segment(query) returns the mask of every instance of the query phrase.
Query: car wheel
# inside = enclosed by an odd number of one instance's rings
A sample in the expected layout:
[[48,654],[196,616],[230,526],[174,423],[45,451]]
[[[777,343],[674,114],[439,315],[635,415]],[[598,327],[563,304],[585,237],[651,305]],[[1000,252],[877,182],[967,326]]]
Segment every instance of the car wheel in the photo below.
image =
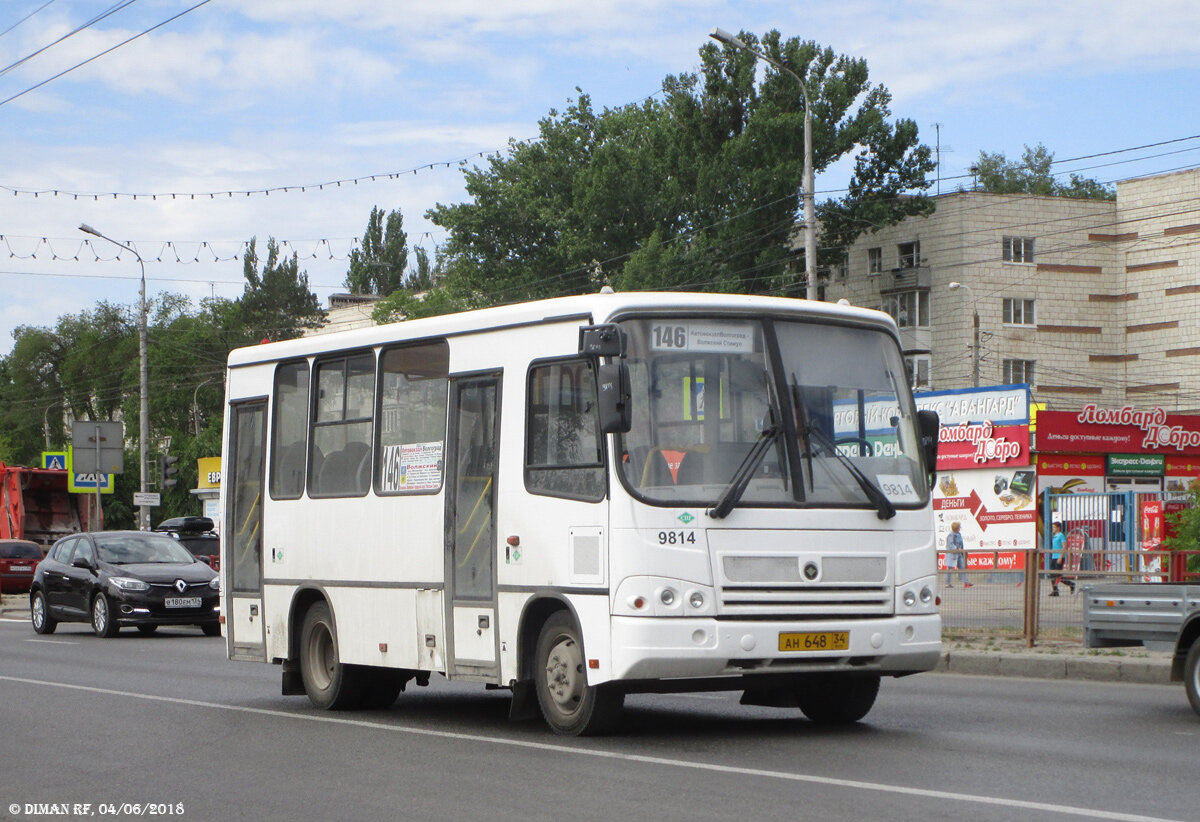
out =
[[151,624],[147,625],[143,624],[137,626],[137,630],[144,635],[150,635],[155,633],[158,627],[159,626]]
[[609,732],[619,719],[625,694],[609,686],[592,686],[588,684],[585,663],[579,631],[569,613],[559,610],[549,618],[540,633],[536,653],[535,683],[539,707],[548,726],[557,733],[565,735],[595,735]]
[[875,702],[880,684],[880,675],[835,674],[815,674],[808,677],[796,688],[797,704],[808,719],[819,724],[830,725],[854,723],[865,717]]
[[1200,637],[1197,637],[1192,643],[1185,660],[1184,669],[1184,683],[1188,699],[1194,711],[1200,716]]
[[108,638],[116,636],[119,631],[119,627],[113,617],[109,601],[106,595],[98,592],[93,599],[91,611],[91,620],[94,633],[98,636]]
[[221,629],[219,623],[205,623],[200,625],[203,634],[208,637],[215,637],[221,635]]
[[364,695],[364,673],[362,669],[340,662],[336,633],[328,603],[316,602],[307,610],[303,622],[300,645],[300,669],[305,692],[316,707],[329,710],[350,710],[360,706]]
[[34,630],[39,634],[50,634],[54,632],[57,626],[57,620],[50,616],[48,606],[43,592],[39,590],[34,592],[31,597],[31,619]]

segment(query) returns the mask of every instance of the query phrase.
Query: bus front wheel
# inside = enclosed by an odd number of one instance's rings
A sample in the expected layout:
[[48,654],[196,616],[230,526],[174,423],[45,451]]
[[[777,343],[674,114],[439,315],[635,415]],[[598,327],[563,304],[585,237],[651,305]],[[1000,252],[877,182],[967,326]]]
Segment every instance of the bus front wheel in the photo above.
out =
[[324,602],[317,602],[310,607],[304,617],[300,640],[300,669],[305,692],[316,707],[331,710],[345,710],[357,707],[362,696],[361,672],[357,668],[340,662],[336,634],[329,606]]
[[807,677],[796,689],[797,704],[806,717],[815,723],[826,725],[847,724],[859,721],[870,711],[876,699],[880,684],[880,675],[855,675],[834,673],[830,674],[815,674]]
[[587,683],[587,674],[579,630],[566,610],[552,614],[541,630],[537,645],[535,678],[538,702],[544,719],[552,730],[563,735],[593,735],[607,732],[615,725],[623,705],[624,694],[610,686],[592,686]]

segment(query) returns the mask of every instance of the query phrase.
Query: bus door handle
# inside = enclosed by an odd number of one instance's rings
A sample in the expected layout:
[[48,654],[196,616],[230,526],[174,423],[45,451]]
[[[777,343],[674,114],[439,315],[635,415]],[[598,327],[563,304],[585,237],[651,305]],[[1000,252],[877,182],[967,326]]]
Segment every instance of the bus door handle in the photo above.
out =
[[490,624],[490,619],[488,615],[478,615],[478,634],[482,634],[483,631],[488,629]]

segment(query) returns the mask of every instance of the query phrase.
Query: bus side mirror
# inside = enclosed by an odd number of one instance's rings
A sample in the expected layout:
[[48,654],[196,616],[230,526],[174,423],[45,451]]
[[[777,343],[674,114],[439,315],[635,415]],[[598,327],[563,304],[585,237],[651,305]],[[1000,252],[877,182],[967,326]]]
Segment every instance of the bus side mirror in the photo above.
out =
[[625,355],[625,333],[615,324],[598,325],[581,327],[579,337],[579,352],[580,356],[599,357],[620,357]]
[[612,363],[599,365],[597,369],[598,407],[601,434],[628,432],[632,426],[631,382],[628,365],[623,360]]
[[933,479],[936,472],[937,458],[939,438],[940,422],[937,412],[932,410],[919,410],[917,414],[920,442],[930,476],[930,485],[933,486]]

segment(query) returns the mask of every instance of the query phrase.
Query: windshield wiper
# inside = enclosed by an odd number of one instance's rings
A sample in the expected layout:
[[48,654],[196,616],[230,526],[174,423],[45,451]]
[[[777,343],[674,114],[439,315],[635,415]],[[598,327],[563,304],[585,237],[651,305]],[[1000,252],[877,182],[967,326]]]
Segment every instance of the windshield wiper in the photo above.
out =
[[764,429],[735,472],[715,506],[706,512],[711,518],[723,519],[736,505],[748,486],[750,480],[778,435],[779,425],[772,425]]
[[811,440],[815,440],[844,466],[876,508],[878,519],[885,520],[893,518],[896,513],[895,507],[878,486],[868,478],[853,461],[837,450],[836,443],[819,427],[811,424],[797,384],[793,375],[791,388],[797,416],[798,431],[803,441],[807,458],[810,484],[815,482],[811,464]]

